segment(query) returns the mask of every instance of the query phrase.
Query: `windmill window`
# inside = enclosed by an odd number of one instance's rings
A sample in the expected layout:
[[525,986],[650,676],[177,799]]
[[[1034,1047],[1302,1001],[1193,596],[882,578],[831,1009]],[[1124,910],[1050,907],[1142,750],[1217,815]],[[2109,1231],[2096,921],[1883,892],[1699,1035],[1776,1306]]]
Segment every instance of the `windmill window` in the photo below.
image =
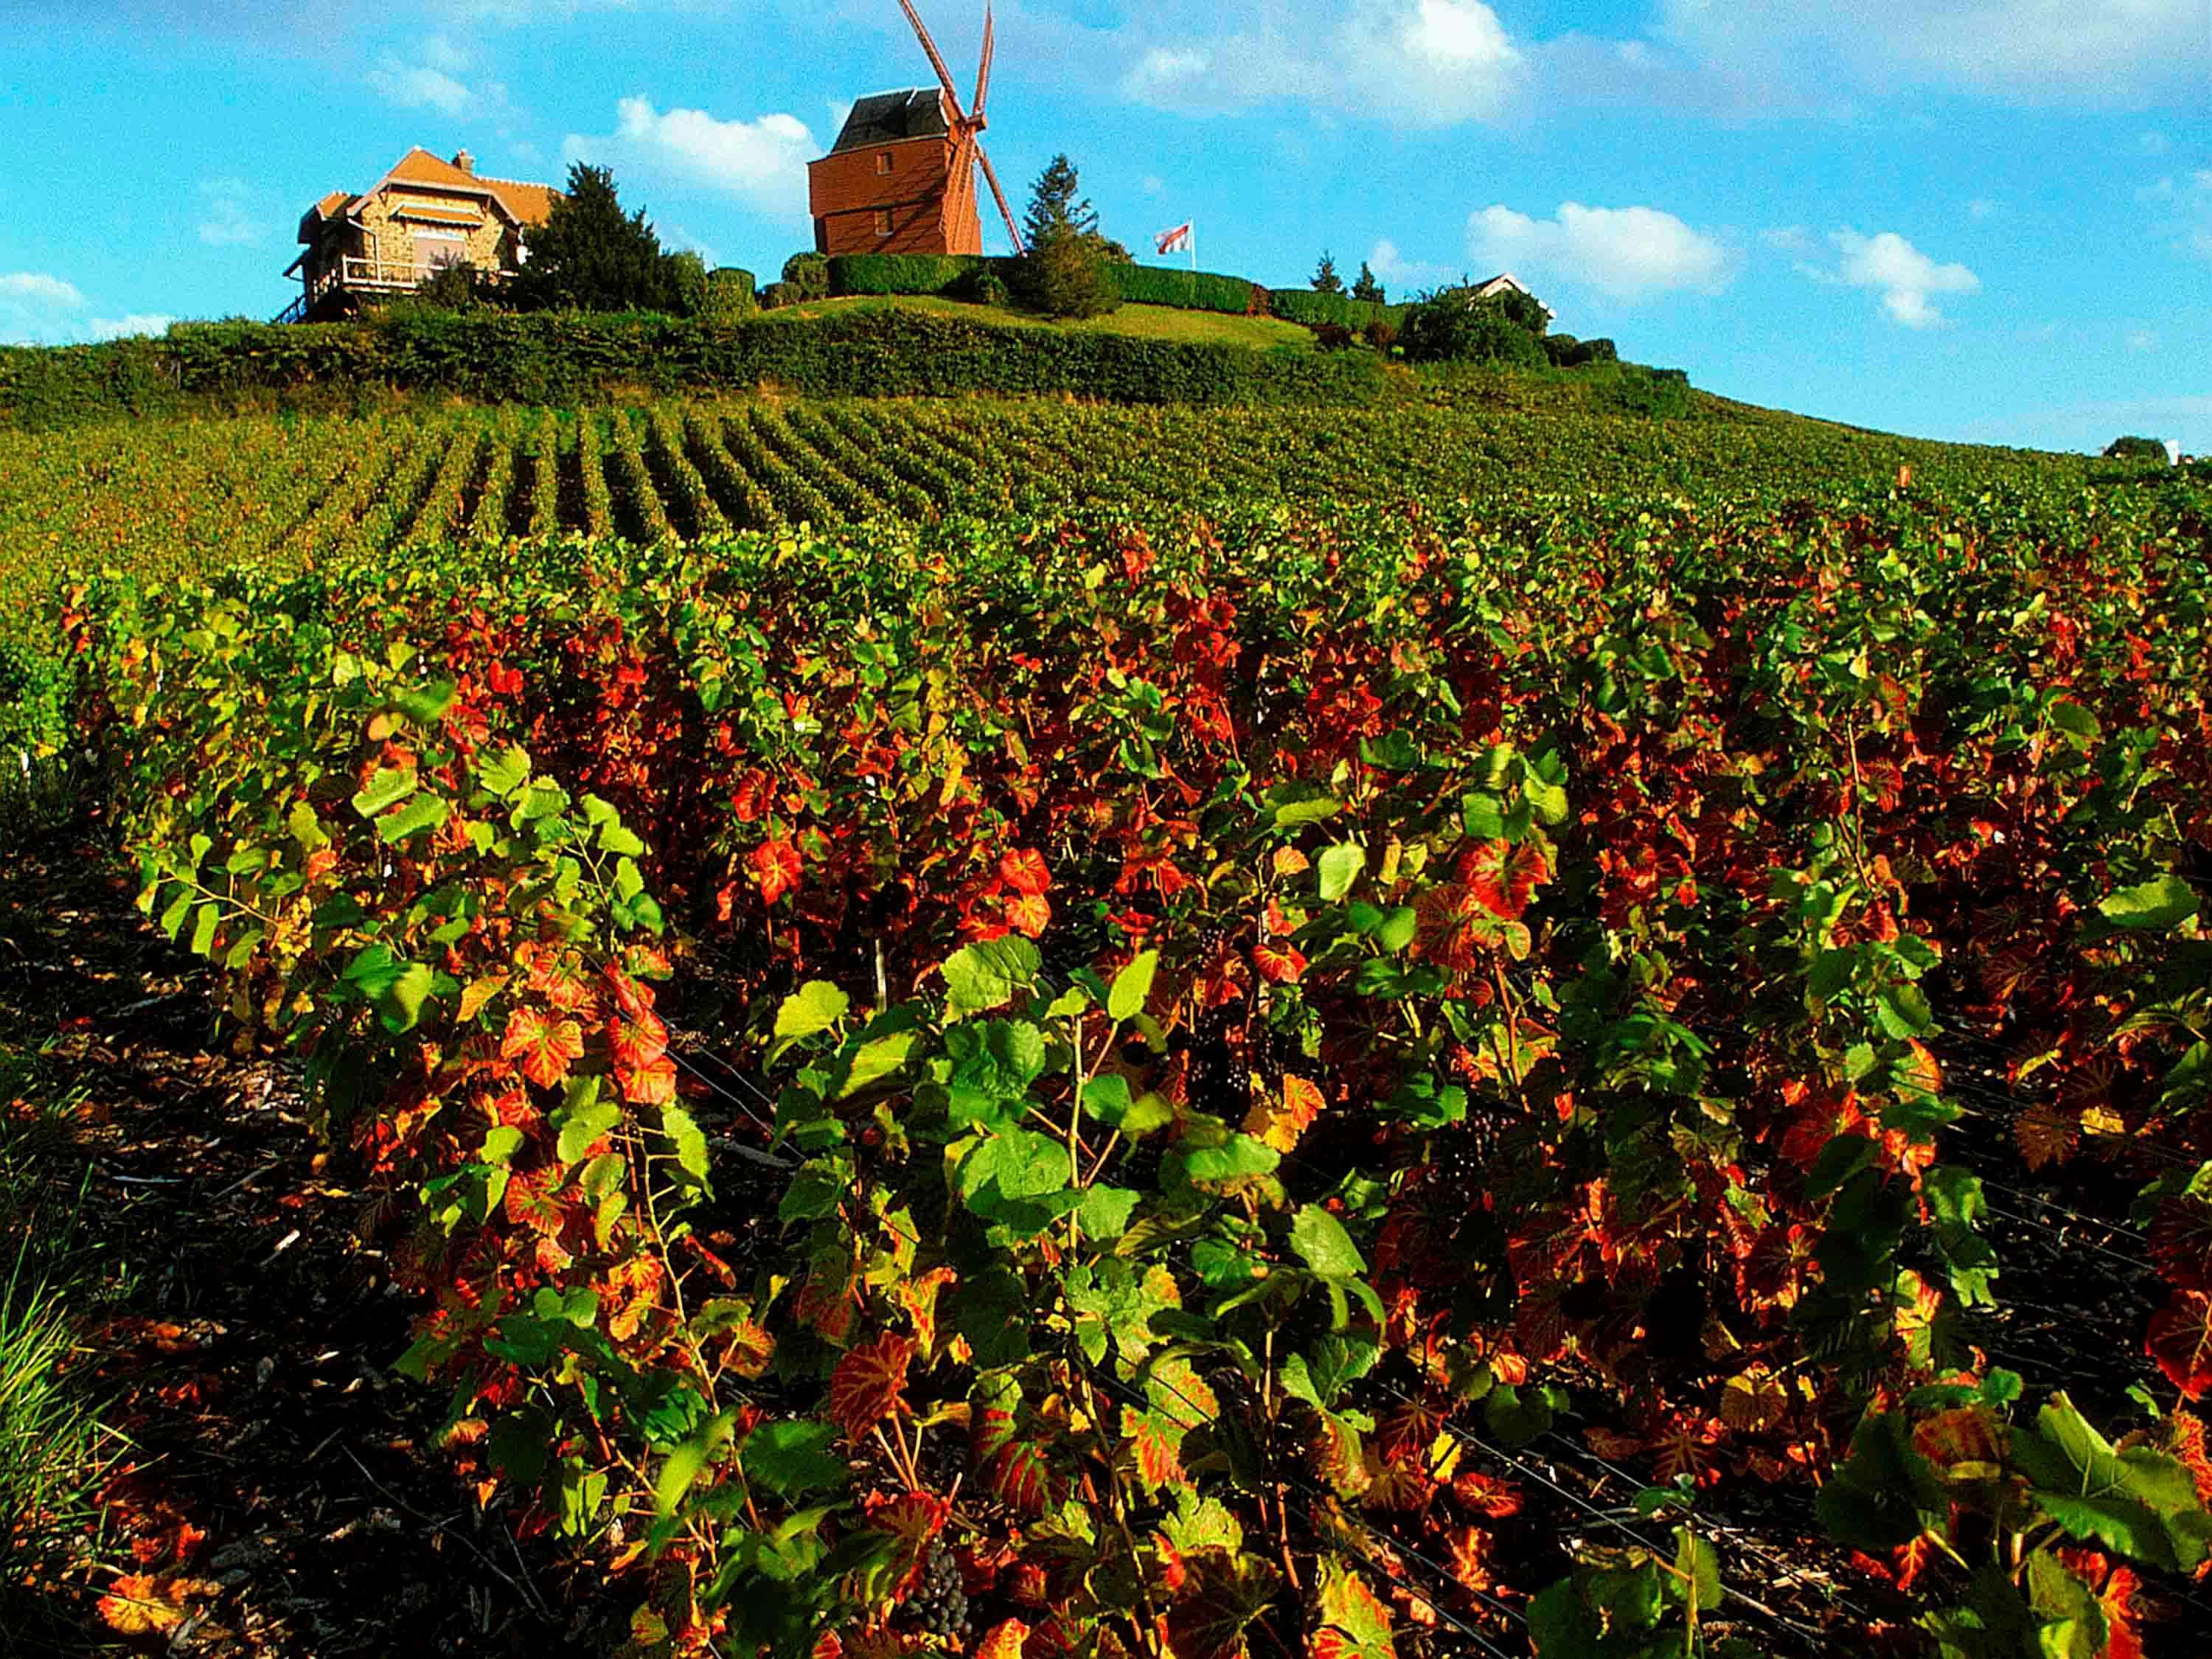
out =
[[875,216],[876,234],[879,236],[890,236],[893,230],[891,213],[887,210],[878,210]]
[[890,152],[878,152],[876,160],[876,170],[878,174],[890,174],[893,170],[893,157]]

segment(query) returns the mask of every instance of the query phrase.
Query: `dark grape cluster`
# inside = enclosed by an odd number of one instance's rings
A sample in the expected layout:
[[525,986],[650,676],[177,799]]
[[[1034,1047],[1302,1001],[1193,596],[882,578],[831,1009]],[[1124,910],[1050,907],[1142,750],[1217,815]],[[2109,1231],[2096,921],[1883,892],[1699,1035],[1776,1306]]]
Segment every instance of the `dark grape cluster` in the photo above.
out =
[[962,1478],[968,1462],[968,1448],[963,1437],[941,1432],[923,1437],[915,1457],[915,1471],[925,1487],[941,1493],[950,1493],[956,1481]]
[[905,1616],[927,1633],[940,1638],[971,1640],[975,1633],[969,1605],[957,1564],[940,1545],[933,1545],[924,1563],[921,1582],[909,1596],[904,1607]]

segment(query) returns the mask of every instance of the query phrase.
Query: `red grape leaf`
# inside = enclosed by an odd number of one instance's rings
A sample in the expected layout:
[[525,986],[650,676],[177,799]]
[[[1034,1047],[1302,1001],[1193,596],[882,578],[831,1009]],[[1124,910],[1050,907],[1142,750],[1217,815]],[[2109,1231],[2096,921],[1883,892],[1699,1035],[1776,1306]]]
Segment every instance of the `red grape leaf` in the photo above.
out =
[[1166,1487],[1183,1486],[1187,1483],[1179,1455],[1184,1430],[1164,1414],[1123,1406],[1122,1429],[1131,1452],[1136,1476],[1149,1493]]
[[906,1338],[885,1332],[870,1342],[852,1349],[841,1358],[831,1375],[830,1413],[851,1439],[860,1440],[878,1423],[901,1408],[908,1368],[915,1354],[915,1345]]
[[772,905],[799,882],[803,867],[798,848],[789,842],[779,840],[762,843],[747,857],[748,866],[767,903]]
[[2165,1375],[2190,1400],[2200,1398],[2212,1384],[2212,1295],[2195,1291],[2178,1291],[2150,1322],[2146,1339],[2146,1352]]
[[2148,1233],[2148,1253],[2166,1279],[2178,1290],[2212,1291],[2212,1205],[2199,1198],[2185,1195],[2169,1199],[2160,1206]]

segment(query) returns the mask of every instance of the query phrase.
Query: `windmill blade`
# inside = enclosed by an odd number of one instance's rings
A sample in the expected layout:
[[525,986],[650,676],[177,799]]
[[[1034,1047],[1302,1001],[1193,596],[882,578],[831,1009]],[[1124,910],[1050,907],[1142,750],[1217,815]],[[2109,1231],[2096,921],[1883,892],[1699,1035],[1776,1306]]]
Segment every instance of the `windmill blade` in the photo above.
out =
[[967,118],[959,104],[957,91],[948,69],[927,27],[911,0],[899,0],[902,9],[913,27],[937,74],[957,121],[964,125]]
[[986,22],[975,92],[970,108],[970,117],[973,123],[979,129],[985,125],[985,104],[994,53],[994,23],[992,9],[988,3]]
[[1025,252],[1025,246],[1012,211],[988,155],[978,139],[974,145],[975,158],[983,173],[1006,224],[1013,252],[1018,256]]
[[975,175],[976,142],[972,127],[963,131],[947,173],[947,186],[962,212],[975,212],[976,186]]

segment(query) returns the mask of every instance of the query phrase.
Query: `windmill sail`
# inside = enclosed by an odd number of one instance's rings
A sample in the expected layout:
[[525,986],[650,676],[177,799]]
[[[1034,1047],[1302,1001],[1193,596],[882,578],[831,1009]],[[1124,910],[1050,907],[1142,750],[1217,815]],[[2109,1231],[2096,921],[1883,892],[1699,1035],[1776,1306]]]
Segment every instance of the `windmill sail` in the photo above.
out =
[[1020,231],[979,136],[988,124],[985,108],[995,48],[994,15],[987,3],[986,23],[973,106],[963,111],[949,70],[929,31],[912,0],[898,0],[940,82],[956,143],[950,188],[968,203],[975,200],[975,170],[981,170],[1004,221],[1012,250],[1018,255],[1025,250]]

